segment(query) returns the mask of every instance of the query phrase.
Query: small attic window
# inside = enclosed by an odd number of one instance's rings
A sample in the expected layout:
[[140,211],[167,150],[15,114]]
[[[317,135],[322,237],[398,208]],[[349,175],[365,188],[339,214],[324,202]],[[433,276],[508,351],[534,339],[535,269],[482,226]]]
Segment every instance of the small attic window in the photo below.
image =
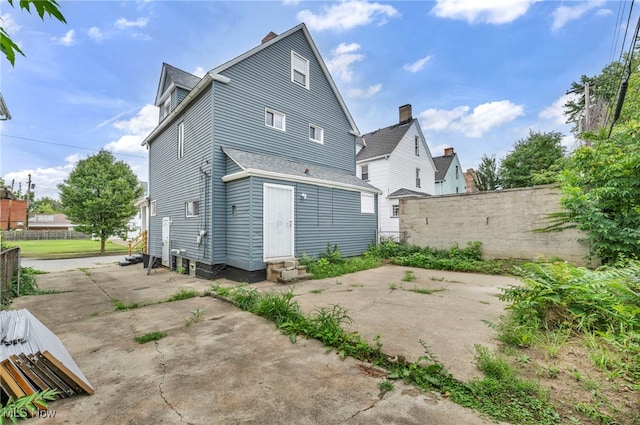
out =
[[171,96],[169,96],[161,107],[161,114],[160,118],[161,120],[168,116],[171,110]]
[[309,61],[305,58],[293,51],[291,51],[291,81],[309,90]]

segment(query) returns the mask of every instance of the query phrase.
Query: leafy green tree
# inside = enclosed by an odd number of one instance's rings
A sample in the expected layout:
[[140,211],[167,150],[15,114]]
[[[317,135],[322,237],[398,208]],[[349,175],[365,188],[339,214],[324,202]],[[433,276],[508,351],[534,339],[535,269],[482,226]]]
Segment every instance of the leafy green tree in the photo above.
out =
[[487,155],[483,155],[481,162],[473,176],[474,186],[480,191],[496,190],[496,189],[500,188],[500,183],[497,162],[494,154],[489,158]]
[[[41,19],[44,20],[44,16],[46,13],[50,17],[54,18],[63,23],[67,23],[63,15],[59,10],[59,6],[56,0],[19,0],[19,7],[24,10],[31,13],[31,5],[35,9]],[[15,62],[15,55],[18,53],[25,56],[23,52],[1,25],[0,28],[0,51],[4,54],[6,58],[13,66]],[[10,6],[14,7],[14,0],[7,0]]]
[[30,212],[45,214],[63,213],[64,209],[60,201],[45,196],[39,199],[30,202]]
[[640,124],[637,120],[633,123],[615,128],[611,137],[590,135],[592,139],[591,145],[578,148],[569,160],[561,178],[563,189],[562,205],[568,212],[564,220],[564,224],[573,222],[575,227],[585,231],[589,242],[591,255],[599,258],[605,263],[614,263],[625,258],[640,259]]
[[102,150],[96,154],[78,162],[74,169],[63,183],[58,185],[61,202],[70,221],[75,224],[77,230],[100,238],[101,244],[101,254],[104,254],[106,241],[110,236],[117,235],[125,239],[128,228],[128,222],[137,212],[134,202],[143,194],[143,189],[129,166],[124,161],[116,161],[113,155],[108,151]]
[[508,154],[501,162],[499,170],[499,176],[502,187],[507,188],[527,187],[539,184],[547,184],[555,182],[565,160],[566,148],[561,144],[562,134],[558,132],[546,132],[548,133],[530,131],[529,136],[525,139],[519,140],[514,146],[514,150]]

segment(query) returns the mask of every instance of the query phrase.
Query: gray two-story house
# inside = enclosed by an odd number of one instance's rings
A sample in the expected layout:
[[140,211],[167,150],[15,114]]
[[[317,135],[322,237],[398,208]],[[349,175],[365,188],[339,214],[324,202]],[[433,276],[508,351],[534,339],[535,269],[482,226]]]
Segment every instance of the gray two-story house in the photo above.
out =
[[359,131],[305,25],[301,24],[279,35],[270,32],[258,46],[210,71],[200,78],[163,63],[155,105],[160,108],[160,123],[142,143],[149,148],[149,255],[162,258],[163,265],[177,264],[203,278],[227,277],[250,282],[264,279],[267,263],[303,256],[317,256],[330,244],[337,245],[345,256],[360,255],[376,237],[378,190],[356,176],[355,144]]

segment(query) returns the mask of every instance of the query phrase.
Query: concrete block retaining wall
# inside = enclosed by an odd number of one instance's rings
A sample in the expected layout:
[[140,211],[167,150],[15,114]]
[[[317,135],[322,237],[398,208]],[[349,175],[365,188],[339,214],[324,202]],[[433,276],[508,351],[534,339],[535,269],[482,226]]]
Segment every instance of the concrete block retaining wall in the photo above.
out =
[[583,233],[574,229],[550,233],[541,233],[532,231],[548,225],[547,218],[548,213],[560,211],[560,193],[558,188],[553,186],[538,186],[530,188],[524,188],[466,194],[437,196],[422,198],[400,199],[400,231],[405,233],[409,244],[439,248],[449,248],[457,243],[461,247],[465,247],[468,241],[482,241],[484,258],[509,258],[532,259],[539,256],[548,258],[555,257],[585,265],[584,258],[588,251],[587,246],[578,240],[584,237]]

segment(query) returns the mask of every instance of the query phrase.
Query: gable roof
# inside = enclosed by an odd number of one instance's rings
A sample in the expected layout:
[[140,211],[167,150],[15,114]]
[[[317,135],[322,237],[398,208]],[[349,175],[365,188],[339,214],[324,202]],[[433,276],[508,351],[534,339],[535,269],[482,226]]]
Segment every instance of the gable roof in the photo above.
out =
[[7,106],[3,98],[1,92],[0,95],[0,120],[9,120],[12,118]]
[[420,197],[431,196],[431,194],[426,193],[404,188],[402,188],[395,191],[388,196],[389,199],[395,198],[416,197]]
[[201,78],[163,62],[163,64],[156,97],[155,105],[160,106],[171,90],[175,87],[179,87],[184,89],[190,91],[200,82]]
[[279,157],[235,149],[227,147],[222,147],[223,152],[243,170],[241,172],[229,174],[222,178],[226,182],[251,176],[258,176],[319,185],[323,186],[334,187],[355,191],[362,191],[374,193],[381,193],[381,191],[354,175],[315,165],[311,165]]
[[[334,82],[305,24],[301,23],[287,31],[263,43],[227,62],[211,70],[204,75],[191,90],[189,94],[170,112],[169,116],[177,114],[181,111],[201,92],[213,81],[218,81],[222,83],[230,83],[230,78],[220,74],[232,66],[245,59],[282,40],[297,31],[301,31],[305,37],[319,64],[351,128],[350,133],[356,136],[360,136],[360,132]],[[163,119],[158,125],[143,141],[141,145],[146,145],[162,131],[169,123],[172,119]],[[156,107],[160,99],[156,96]],[[162,77],[158,90],[161,91]]]
[[450,166],[457,154],[447,155],[432,158],[436,166],[436,170],[435,179],[436,182],[444,180]]
[[417,121],[415,118],[408,122],[401,124],[397,124],[368,133],[362,136],[364,147],[357,153],[357,161],[359,161],[374,158],[391,154],[413,123]]

